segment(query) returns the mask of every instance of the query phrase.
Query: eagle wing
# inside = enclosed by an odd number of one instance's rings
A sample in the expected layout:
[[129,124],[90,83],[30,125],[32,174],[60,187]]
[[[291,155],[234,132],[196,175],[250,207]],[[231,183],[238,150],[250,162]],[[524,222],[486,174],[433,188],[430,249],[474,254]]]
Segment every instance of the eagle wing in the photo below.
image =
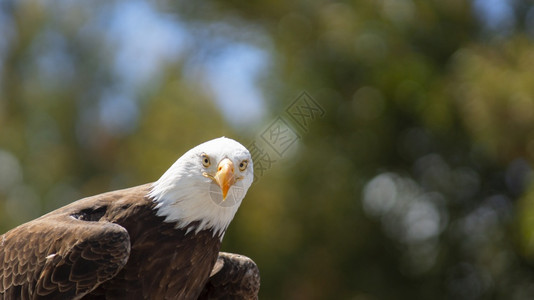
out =
[[240,299],[247,300],[258,299],[258,294],[260,286],[260,277],[259,270],[254,261],[247,257],[236,254],[220,252],[218,259],[211,273],[210,277],[201,294],[198,300],[217,299]]
[[107,222],[98,222],[84,219],[85,215],[69,215],[52,213],[13,229],[0,237],[0,299],[79,299],[105,281],[115,276],[126,263],[130,252],[130,240],[127,230],[119,225]]

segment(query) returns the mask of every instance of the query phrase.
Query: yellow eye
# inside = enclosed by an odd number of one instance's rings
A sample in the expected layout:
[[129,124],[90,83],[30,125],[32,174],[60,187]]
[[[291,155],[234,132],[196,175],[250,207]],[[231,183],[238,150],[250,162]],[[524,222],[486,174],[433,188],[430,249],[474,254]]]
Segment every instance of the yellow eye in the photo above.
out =
[[211,164],[209,157],[207,154],[203,153],[201,156],[202,163],[204,167],[208,168]]
[[247,168],[248,164],[248,160],[243,160],[239,165],[239,167],[240,171],[244,171]]

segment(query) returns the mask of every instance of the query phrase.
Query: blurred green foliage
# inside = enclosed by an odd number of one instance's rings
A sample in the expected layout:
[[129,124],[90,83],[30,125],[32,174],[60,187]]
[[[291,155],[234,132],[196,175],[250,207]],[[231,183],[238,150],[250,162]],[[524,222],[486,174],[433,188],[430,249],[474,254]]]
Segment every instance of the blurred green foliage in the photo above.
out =
[[[325,1],[214,1],[176,2],[112,1],[104,3],[49,2],[25,0],[0,2],[0,227],[3,231],[81,197],[156,180],[184,151],[203,141],[226,134],[248,145],[259,140],[272,121],[282,117],[299,137],[295,144],[261,171],[224,239],[223,249],[252,257],[259,265],[262,275],[261,299],[532,299],[534,295],[534,193],[531,164],[534,159],[534,7],[529,1],[442,1],[396,0],[331,2]],[[244,87],[231,84],[244,64],[238,51],[226,65],[216,63],[237,48],[263,53],[258,77],[249,78],[262,95],[261,112],[252,122],[244,123],[252,100],[241,97]],[[324,116],[312,118],[304,129],[291,119],[288,108],[304,90],[324,109]],[[214,69],[224,76],[216,78],[239,99],[221,101],[210,77]]]

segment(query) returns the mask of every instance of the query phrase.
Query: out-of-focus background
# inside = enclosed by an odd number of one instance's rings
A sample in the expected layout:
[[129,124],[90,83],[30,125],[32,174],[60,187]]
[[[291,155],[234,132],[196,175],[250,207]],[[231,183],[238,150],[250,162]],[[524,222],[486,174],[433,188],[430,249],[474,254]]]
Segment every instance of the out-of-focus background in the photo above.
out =
[[0,1],[0,226],[1,232],[82,197],[156,180],[183,152],[201,142],[223,135],[235,138],[250,148],[255,160],[256,180],[226,235],[222,249],[251,256],[260,266],[262,277],[260,299],[534,299],[534,189],[531,166],[534,155],[534,5],[528,0],[478,0],[274,1],[42,1]]

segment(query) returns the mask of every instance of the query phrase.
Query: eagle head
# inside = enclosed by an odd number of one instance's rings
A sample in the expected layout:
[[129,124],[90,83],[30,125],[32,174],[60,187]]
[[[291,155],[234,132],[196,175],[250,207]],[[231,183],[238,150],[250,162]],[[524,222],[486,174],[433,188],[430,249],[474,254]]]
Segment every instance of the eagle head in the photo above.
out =
[[165,222],[175,222],[178,228],[183,228],[193,223],[198,225],[188,228],[188,230],[213,230],[214,235],[222,236],[235,214],[253,180],[253,163],[250,153],[243,145],[232,139],[222,137],[208,141],[197,146],[188,151],[177,160],[162,176],[159,180],[154,183],[148,196],[156,203],[157,215],[165,217]]

